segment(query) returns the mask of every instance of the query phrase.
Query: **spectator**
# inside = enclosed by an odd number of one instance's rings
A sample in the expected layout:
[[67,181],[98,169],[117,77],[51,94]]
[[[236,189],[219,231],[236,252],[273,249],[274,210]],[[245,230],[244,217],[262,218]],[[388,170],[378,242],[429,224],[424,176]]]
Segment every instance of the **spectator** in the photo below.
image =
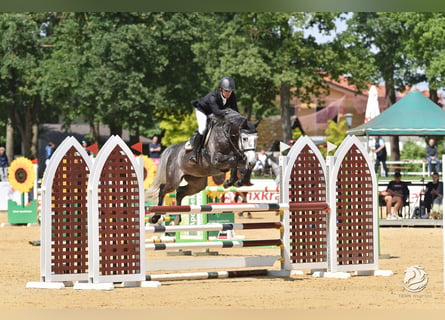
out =
[[387,220],[395,220],[400,218],[398,214],[399,210],[403,205],[409,196],[409,190],[406,183],[401,180],[401,175],[399,171],[394,174],[394,180],[390,181],[386,190],[379,193],[384,198],[386,205]]
[[256,175],[260,175],[265,172],[263,171],[266,169],[267,161],[267,155],[265,150],[263,149],[262,148],[260,152],[257,156],[257,161],[253,169],[253,171]]
[[443,184],[439,179],[439,175],[437,172],[433,172],[432,177],[432,181],[428,182],[426,186],[425,198],[424,199],[424,205],[428,216],[429,216],[434,205],[438,205],[439,207],[442,205],[443,195]]
[[161,152],[161,145],[158,140],[158,136],[154,136],[152,139],[152,141],[149,145],[149,152],[150,158],[160,158]]
[[152,141],[149,145],[149,155],[152,159],[155,164],[158,165],[160,161],[161,151],[162,150],[161,145],[158,140],[158,136],[153,136]]
[[45,165],[47,166],[50,159],[54,151],[55,147],[54,143],[51,140],[45,147]]
[[432,171],[432,162],[435,162],[436,166],[436,172],[440,172],[441,170],[441,162],[439,158],[435,141],[433,138],[429,138],[428,144],[426,148],[426,157],[428,164],[428,174],[431,175]]
[[7,174],[8,176],[8,172],[9,162],[6,152],[6,149],[2,146],[1,148],[0,146],[0,181],[7,181],[8,179]]
[[388,175],[387,164],[386,166],[387,153],[384,139],[380,136],[376,136],[375,139],[375,147],[374,151],[376,154],[375,169],[375,173],[378,174],[379,170],[380,163],[381,163],[383,168],[385,177],[389,176]]
[[91,155],[91,152],[87,149],[88,147],[88,143],[86,142],[88,141],[82,140],[82,145],[84,149],[88,155]]

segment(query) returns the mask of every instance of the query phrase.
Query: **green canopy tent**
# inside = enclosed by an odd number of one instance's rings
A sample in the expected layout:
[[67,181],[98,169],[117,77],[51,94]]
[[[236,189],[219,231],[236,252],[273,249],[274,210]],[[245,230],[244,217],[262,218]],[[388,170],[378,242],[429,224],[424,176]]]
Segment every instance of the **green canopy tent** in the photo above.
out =
[[367,122],[357,127],[348,130],[348,135],[364,136],[362,135],[371,136],[424,136],[445,135],[445,111],[419,91],[415,90],[408,93],[408,94],[378,116]]

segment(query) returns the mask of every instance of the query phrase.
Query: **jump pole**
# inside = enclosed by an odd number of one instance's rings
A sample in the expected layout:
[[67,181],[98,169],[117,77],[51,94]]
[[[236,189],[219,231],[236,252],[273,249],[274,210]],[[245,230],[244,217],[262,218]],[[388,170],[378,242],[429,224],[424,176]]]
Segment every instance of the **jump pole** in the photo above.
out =
[[277,211],[281,211],[289,209],[298,210],[323,210],[329,208],[327,202],[301,202],[289,204],[287,203],[251,204],[236,204],[232,205],[228,204],[205,205],[163,206],[151,206],[147,207],[147,211],[151,213],[163,214],[170,213],[190,214],[203,213],[211,214],[214,213],[221,213],[231,211],[236,212],[247,211],[256,212]]
[[202,225],[191,225],[187,226],[175,225],[171,226],[155,225],[150,225],[145,227],[145,232],[157,233],[172,232],[195,231],[220,231],[241,230],[264,229],[279,229],[283,228],[282,222],[260,222],[258,223],[235,223],[225,224],[213,223]]
[[157,250],[179,249],[202,248],[224,248],[247,247],[272,246],[282,247],[282,239],[268,239],[266,240],[254,240],[232,241],[208,242],[201,242],[179,243],[150,243],[145,245],[145,249],[159,251]]
[[147,275],[146,277],[146,281],[167,281],[190,280],[201,280],[210,279],[233,278],[240,277],[263,276],[268,276],[268,269],[261,269],[253,270],[246,270],[226,271],[204,272],[180,273],[165,274]]

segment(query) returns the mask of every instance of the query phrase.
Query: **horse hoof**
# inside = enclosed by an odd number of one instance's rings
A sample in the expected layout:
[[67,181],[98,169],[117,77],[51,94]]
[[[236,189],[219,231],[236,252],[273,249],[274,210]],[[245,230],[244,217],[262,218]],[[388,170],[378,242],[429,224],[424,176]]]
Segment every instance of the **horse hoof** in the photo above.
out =
[[159,220],[162,217],[159,215],[154,215],[152,216],[148,219],[149,223],[154,224],[156,224]]
[[224,188],[227,188],[234,185],[235,181],[233,180],[228,179],[228,180],[225,181],[223,185]]
[[252,186],[253,184],[249,181],[238,180],[237,182],[236,180],[235,186],[237,187],[248,186]]

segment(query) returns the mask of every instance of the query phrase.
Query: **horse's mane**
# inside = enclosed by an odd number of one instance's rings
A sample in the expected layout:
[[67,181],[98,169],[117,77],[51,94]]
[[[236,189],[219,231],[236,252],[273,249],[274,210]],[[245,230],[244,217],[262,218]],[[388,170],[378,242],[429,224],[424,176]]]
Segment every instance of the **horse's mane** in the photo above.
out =
[[255,125],[248,121],[246,117],[242,115],[238,112],[233,110],[234,109],[226,109],[224,117],[212,115],[210,115],[210,118],[216,123],[220,123],[224,122],[237,127],[241,130],[246,130],[249,132],[253,132],[257,131]]

